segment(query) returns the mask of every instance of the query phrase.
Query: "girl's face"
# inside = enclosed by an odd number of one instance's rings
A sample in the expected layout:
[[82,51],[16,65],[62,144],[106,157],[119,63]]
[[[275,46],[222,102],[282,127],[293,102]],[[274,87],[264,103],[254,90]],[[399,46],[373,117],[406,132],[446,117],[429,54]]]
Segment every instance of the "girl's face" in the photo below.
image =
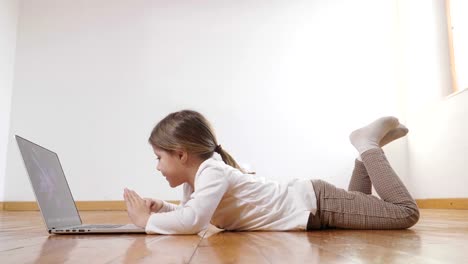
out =
[[177,151],[174,151],[173,153],[165,151],[161,149],[152,147],[157,158],[157,170],[160,171],[169,183],[170,186],[174,188],[182,184],[187,181],[185,176],[182,162],[181,157]]

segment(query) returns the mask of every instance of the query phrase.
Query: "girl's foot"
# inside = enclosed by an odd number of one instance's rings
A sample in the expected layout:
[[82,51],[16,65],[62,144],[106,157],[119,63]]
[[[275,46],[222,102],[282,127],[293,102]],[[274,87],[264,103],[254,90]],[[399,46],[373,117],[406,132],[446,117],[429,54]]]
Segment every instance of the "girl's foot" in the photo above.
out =
[[379,146],[382,147],[393,141],[402,137],[406,135],[409,131],[407,127],[402,124],[399,124],[397,127],[389,131],[382,139],[379,143]]
[[390,116],[388,117],[383,117],[378,119],[366,126],[356,130],[351,133],[349,137],[352,144],[358,151],[360,155],[361,154],[366,151],[373,148],[378,148],[381,146],[379,144],[388,132],[398,127],[399,123],[398,119],[394,117]]

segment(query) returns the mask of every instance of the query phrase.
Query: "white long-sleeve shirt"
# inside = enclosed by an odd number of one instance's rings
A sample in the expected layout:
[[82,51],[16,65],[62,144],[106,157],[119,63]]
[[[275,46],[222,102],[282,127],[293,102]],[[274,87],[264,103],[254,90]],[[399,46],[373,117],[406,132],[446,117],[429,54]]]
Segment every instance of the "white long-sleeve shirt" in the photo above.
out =
[[204,161],[200,166],[195,176],[194,189],[187,183],[183,183],[183,197],[179,206],[163,201],[163,207],[156,213],[151,214],[146,225],[146,233],[171,234],[195,234],[207,228],[210,223],[221,229],[242,231],[253,230],[274,230],[278,231],[293,230],[305,230],[310,213],[316,213],[316,199],[311,180],[292,180],[285,184],[269,181],[251,174],[245,174],[215,158],[211,158]]

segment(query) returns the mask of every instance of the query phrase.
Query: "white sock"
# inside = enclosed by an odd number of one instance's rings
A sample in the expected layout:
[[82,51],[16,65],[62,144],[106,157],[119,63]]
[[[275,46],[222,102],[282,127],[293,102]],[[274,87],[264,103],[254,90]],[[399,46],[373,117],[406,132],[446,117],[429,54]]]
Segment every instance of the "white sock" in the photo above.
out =
[[402,124],[399,124],[397,127],[389,131],[382,139],[379,143],[379,146],[382,147],[393,141],[398,139],[402,137],[407,135],[409,131],[407,127]]
[[399,125],[398,119],[394,117],[383,117],[378,119],[366,126],[361,128],[354,131],[350,134],[350,140],[353,146],[356,148],[360,155],[366,151],[370,149],[376,148],[380,148],[379,143],[387,133],[391,130],[395,128]]

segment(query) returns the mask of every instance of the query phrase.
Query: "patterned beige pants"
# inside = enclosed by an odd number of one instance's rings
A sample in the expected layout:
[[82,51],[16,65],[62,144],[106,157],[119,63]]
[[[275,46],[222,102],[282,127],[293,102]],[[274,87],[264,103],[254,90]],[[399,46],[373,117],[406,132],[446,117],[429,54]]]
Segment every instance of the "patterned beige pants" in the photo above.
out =
[[[387,160],[383,151],[379,147],[365,152],[361,156],[362,162],[356,160],[348,191],[336,187],[322,180],[312,180],[312,184],[316,194],[317,200],[317,211],[315,215],[311,214],[307,226],[307,230],[333,228],[356,229],[402,229],[411,227],[419,220],[419,210],[414,200]],[[371,194],[372,184],[381,199]]]

